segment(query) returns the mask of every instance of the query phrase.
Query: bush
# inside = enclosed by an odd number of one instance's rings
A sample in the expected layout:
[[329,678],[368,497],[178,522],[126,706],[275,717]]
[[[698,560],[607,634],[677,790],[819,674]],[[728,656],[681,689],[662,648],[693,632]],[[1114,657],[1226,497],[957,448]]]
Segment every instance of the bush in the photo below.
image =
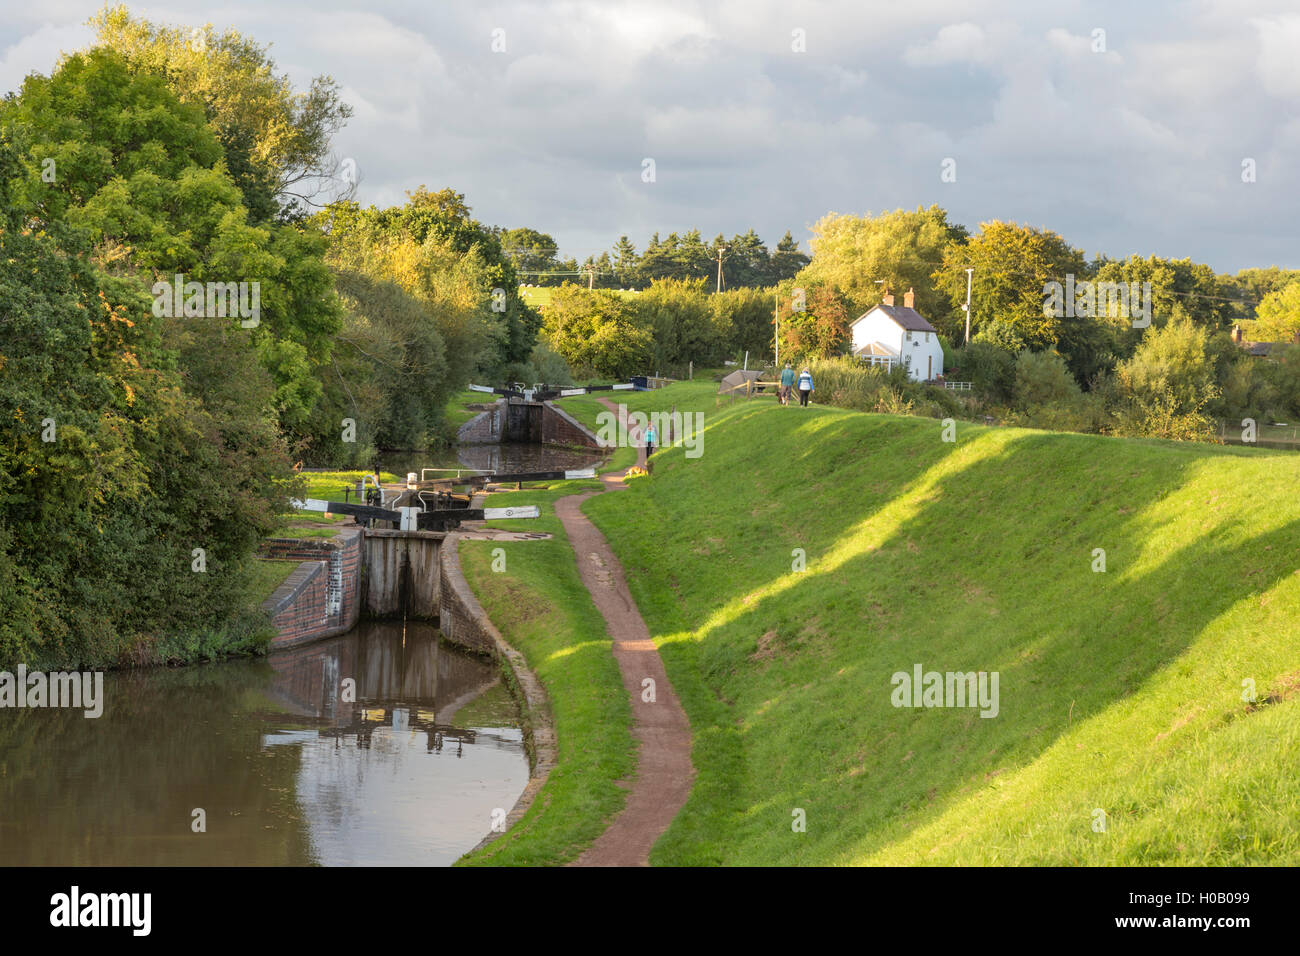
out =
[[816,388],[814,395],[819,403],[866,412],[925,415],[931,417],[957,417],[963,413],[962,407],[955,397],[945,389],[918,383],[909,378],[906,370],[898,366],[887,371],[880,367],[865,366],[853,359],[843,358],[815,360],[806,365],[812,373]]
[[1016,359],[1014,354],[992,343],[976,340],[957,352],[954,359],[961,378],[970,381],[977,394],[982,400],[995,404],[1005,404],[1011,402],[1014,391],[1016,372]]
[[1019,410],[1028,411],[1040,406],[1069,402],[1079,396],[1081,391],[1061,356],[1053,351],[1037,352],[1026,350],[1016,359],[1014,394],[1015,404]]

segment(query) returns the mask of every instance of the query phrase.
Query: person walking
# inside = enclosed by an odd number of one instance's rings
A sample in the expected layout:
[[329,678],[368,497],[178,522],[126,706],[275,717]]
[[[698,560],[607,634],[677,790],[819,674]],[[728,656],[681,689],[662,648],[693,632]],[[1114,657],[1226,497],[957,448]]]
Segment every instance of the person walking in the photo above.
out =
[[809,368],[805,367],[800,374],[798,380],[798,388],[800,395],[800,403],[801,407],[807,407],[809,402],[810,396],[814,388],[812,376]]
[[657,433],[653,423],[648,423],[644,433],[646,460],[654,453],[654,449],[657,439]]
[[784,368],[780,375],[780,386],[779,395],[780,401],[783,406],[788,406],[791,393],[795,380],[795,374],[789,362],[786,362]]

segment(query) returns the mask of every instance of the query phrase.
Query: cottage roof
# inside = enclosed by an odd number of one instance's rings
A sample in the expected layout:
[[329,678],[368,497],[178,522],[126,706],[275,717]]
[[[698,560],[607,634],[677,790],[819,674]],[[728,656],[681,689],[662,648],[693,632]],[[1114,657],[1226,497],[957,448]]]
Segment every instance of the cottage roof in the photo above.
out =
[[938,333],[936,329],[924,318],[912,308],[881,303],[877,305],[854,321],[851,325],[856,325],[877,310],[882,312],[903,329],[912,331]]

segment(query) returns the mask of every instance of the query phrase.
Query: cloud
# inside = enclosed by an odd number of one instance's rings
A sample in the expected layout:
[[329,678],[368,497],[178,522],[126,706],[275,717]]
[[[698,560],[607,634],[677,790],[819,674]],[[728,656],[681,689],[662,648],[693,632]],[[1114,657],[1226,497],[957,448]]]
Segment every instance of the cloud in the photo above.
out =
[[[1089,251],[1191,256],[1225,270],[1272,262],[1299,264],[1291,238],[1300,208],[1298,126],[1289,118],[1300,92],[1300,19],[1289,0],[1158,0],[1139,6],[1112,0],[1045,5],[1029,0],[930,0],[885,6],[842,0],[793,5],[783,0],[481,0],[473,4],[430,4],[421,0],[375,0],[361,9],[344,0],[216,3],[168,0],[168,7],[136,10],[163,22],[234,27],[264,43],[300,87],[321,72],[335,77],[356,114],[334,145],[360,167],[360,201],[393,204],[419,183],[463,191],[479,219],[504,226],[530,225],[556,236],[566,255],[598,254],[625,232],[641,247],[652,230],[733,234],[753,227],[771,245],[788,228],[807,243],[806,227],[831,209],[861,212],[939,203],[964,224],[1011,218],[1047,226]],[[17,11],[0,26],[0,81],[12,89],[30,69],[51,70],[60,50],[81,46],[90,36],[80,24],[100,7],[98,0],[54,0]],[[1260,164],[1257,184],[1240,183],[1240,161],[1249,155]],[[641,182],[641,160],[651,155],[659,167],[655,184]],[[940,181],[940,161],[957,159],[958,182]],[[504,30],[505,52],[492,51],[493,30]],[[1094,52],[1095,29],[1105,29],[1106,52]],[[807,40],[801,53],[790,42],[797,28]]]

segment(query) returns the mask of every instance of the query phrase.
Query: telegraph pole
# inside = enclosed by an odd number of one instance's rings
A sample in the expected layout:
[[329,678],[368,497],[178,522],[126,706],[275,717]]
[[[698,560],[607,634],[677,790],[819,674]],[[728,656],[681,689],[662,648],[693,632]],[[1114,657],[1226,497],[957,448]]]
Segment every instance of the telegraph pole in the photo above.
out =
[[968,345],[970,341],[970,309],[971,287],[973,268],[967,268],[968,284],[966,303],[963,307],[963,311],[966,313],[965,324],[965,344]]
[[775,334],[774,341],[775,345],[774,360],[774,365],[779,368],[779,302],[780,294],[779,291],[774,294],[774,314]]
[[721,290],[722,274],[722,269],[723,253],[729,248],[725,246],[720,246],[718,249],[717,258],[718,262],[717,283],[717,288],[716,290],[719,294]]

